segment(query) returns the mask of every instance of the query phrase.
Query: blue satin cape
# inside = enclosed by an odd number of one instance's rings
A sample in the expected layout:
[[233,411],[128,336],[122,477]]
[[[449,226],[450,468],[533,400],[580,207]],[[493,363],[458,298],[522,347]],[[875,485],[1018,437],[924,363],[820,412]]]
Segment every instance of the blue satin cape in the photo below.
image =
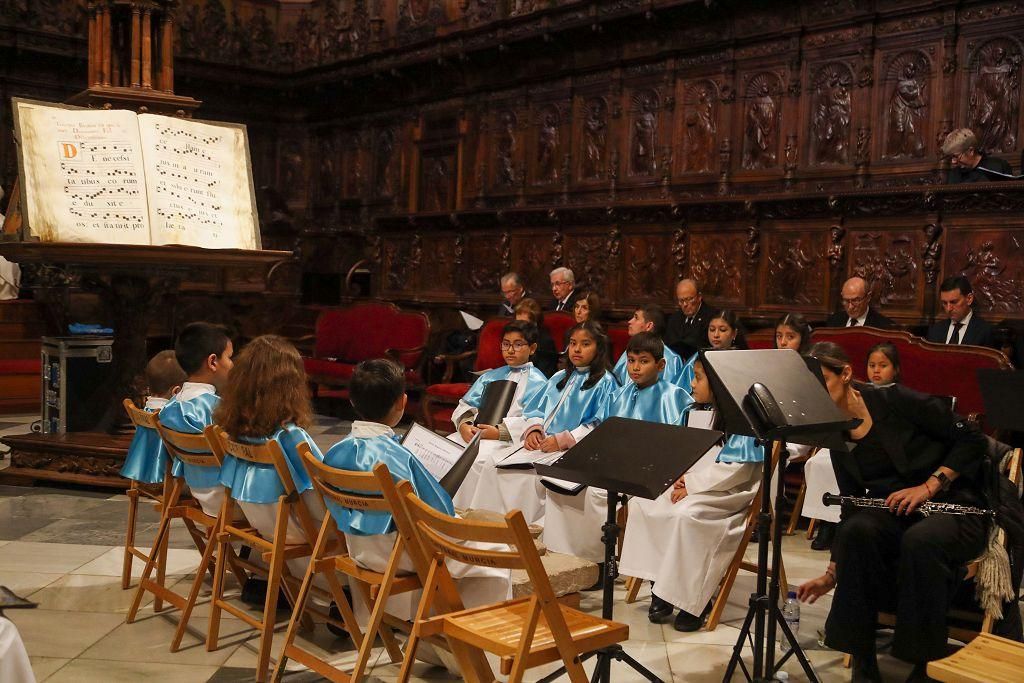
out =
[[[478,377],[469,390],[462,398],[468,405],[479,409],[484,391],[491,382],[509,379],[513,372],[520,372],[524,366],[514,367],[508,365],[490,370]],[[521,397],[522,405],[526,406],[539,394],[543,391],[548,378],[531,363],[528,368],[527,385]]]
[[[220,399],[218,395],[211,393],[204,393],[185,401],[179,401],[175,395],[160,412],[159,419],[162,424],[171,429],[185,433],[202,433],[207,426],[213,423],[213,411]],[[220,467],[200,467],[175,461],[173,471],[174,476],[183,476],[190,488],[210,488],[220,486]]]
[[[152,484],[163,482],[168,453],[159,435],[155,430],[148,427],[137,426],[126,456],[125,462],[120,472],[121,476],[142,483]],[[146,412],[154,412],[148,408]]]
[[[383,462],[389,469],[395,482],[405,479],[410,481],[414,491],[421,500],[436,510],[454,517],[454,507],[450,497],[437,481],[410,451],[387,435],[366,438],[350,436],[336,444],[324,454],[324,463],[335,468],[354,471],[370,472],[377,462]],[[389,513],[373,511],[367,512],[352,510],[337,505],[329,500],[324,501],[341,532],[358,535],[372,535],[385,534],[394,530],[392,517]]]
[[[659,377],[669,383],[680,387],[688,392],[691,386],[689,380],[686,380],[683,374],[685,364],[680,356],[666,345],[664,351],[665,368],[659,373]],[[624,351],[616,363],[613,372],[621,385],[625,387],[631,383],[628,373],[627,363],[628,359],[627,352]]]
[[[606,372],[590,389],[582,390],[582,386],[589,376],[588,370],[574,370],[565,387],[560,390],[557,385],[565,375],[565,370],[558,371],[548,380],[543,390],[528,404],[524,405],[523,417],[527,419],[536,419],[547,420],[557,406],[558,408],[544,432],[549,435],[575,429],[579,426],[599,422],[602,406],[609,396],[618,389],[618,385],[611,372]],[[558,405],[563,392],[567,392],[566,398]]]
[[660,423],[682,425],[689,407],[694,404],[691,395],[683,389],[662,379],[654,384],[640,390],[632,381],[607,398],[599,420],[603,421],[609,417],[621,417]]
[[[226,454],[220,472],[220,483],[231,489],[231,496],[236,500],[244,502],[265,504],[274,503],[285,493],[283,484],[273,465],[266,465],[238,459]],[[322,460],[323,456],[314,442],[303,429],[293,424],[287,424],[276,432],[268,439],[243,438],[242,441],[259,444],[271,440],[278,440],[285,457],[285,461],[298,493],[312,489],[312,483],[297,448],[300,443],[307,443],[315,457]]]
[[738,435],[729,435],[722,449],[716,459],[717,462],[743,463],[764,462],[764,447],[756,444],[753,437]]

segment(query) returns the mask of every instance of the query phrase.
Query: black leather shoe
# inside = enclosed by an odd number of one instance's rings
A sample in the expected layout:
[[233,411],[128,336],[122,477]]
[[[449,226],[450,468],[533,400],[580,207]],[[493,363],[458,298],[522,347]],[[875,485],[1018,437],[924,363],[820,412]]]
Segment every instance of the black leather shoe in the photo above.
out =
[[585,592],[601,590],[604,586],[605,576],[605,563],[598,563],[598,579],[593,585],[587,588],[583,589]]
[[836,525],[830,522],[820,522],[815,538],[810,545],[813,550],[829,550],[835,535]]
[[676,631],[685,632],[693,632],[699,630],[703,625],[703,617],[695,615],[680,609],[675,618],[673,626]]
[[914,667],[907,679],[906,678],[907,683],[937,683],[937,679],[929,677],[927,673],[927,663],[917,663]]
[[[249,576],[242,588],[240,596],[240,600],[247,605],[251,607],[262,609],[265,604],[268,583],[265,579]],[[279,590],[276,609],[290,611],[291,606],[283,590]]]
[[877,659],[874,655],[862,657],[854,656],[852,660],[852,674],[851,683],[883,683],[881,675],[878,668]]
[[650,622],[656,624],[663,624],[673,620],[674,606],[670,603],[652,594],[652,599],[648,615]]
[[[328,621],[324,623],[330,633],[339,638],[349,638],[350,636],[347,630]],[[331,602],[329,610],[329,616],[342,622],[342,616],[335,602]],[[348,587],[345,587],[346,593],[348,593]]]

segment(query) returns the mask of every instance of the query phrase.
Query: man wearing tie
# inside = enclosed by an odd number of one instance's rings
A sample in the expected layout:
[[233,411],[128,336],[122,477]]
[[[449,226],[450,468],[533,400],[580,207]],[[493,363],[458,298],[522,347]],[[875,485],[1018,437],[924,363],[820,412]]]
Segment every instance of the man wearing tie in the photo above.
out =
[[575,290],[574,272],[566,267],[559,267],[550,272],[550,278],[551,289],[553,296],[553,311],[561,311],[572,314],[573,312],[575,301],[578,296]]
[[687,361],[699,350],[708,346],[708,328],[713,312],[710,305],[704,305],[702,295],[696,282],[691,279],[683,279],[676,285],[676,301],[679,308],[667,318],[664,343]]
[[845,327],[866,326],[883,329],[896,329],[896,324],[891,320],[870,307],[870,299],[867,282],[862,277],[854,276],[846,281],[841,290],[841,299],[844,310],[836,312],[830,316],[826,322],[826,327]]
[[944,315],[949,320],[940,320],[929,328],[926,338],[929,342],[955,344],[964,344],[984,346],[995,348],[995,344],[992,325],[973,312],[972,306],[974,299],[972,286],[967,278],[962,276],[952,276],[945,279],[940,286],[940,299]]
[[499,283],[504,301],[500,304],[498,316],[512,318],[515,316],[515,308],[524,298],[528,298],[528,295],[520,277],[516,272],[509,272],[502,276]]

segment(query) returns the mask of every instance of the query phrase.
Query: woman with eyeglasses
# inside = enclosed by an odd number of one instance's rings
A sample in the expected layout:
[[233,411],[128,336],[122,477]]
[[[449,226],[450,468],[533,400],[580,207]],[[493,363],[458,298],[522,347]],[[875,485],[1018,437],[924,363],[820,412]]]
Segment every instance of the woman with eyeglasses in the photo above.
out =
[[883,388],[853,383],[853,369],[845,352],[835,343],[819,342],[808,353],[819,361],[829,395],[846,417],[859,419],[861,424],[843,435],[852,445],[848,453],[834,453],[832,458],[840,495],[885,499],[888,508],[843,508],[832,548],[831,560],[823,575],[800,585],[798,597],[808,603],[835,589],[825,630],[827,646],[853,655],[853,681],[881,682],[874,648],[879,610],[896,612],[896,624],[892,651],[895,656],[916,665],[908,681],[927,681],[926,662],[946,656],[947,613],[960,567],[979,556],[985,546],[986,525],[980,516],[931,515],[924,517],[913,514],[922,503],[930,500],[985,507],[981,481],[986,443],[983,435],[972,425],[952,412],[946,403],[899,385]]

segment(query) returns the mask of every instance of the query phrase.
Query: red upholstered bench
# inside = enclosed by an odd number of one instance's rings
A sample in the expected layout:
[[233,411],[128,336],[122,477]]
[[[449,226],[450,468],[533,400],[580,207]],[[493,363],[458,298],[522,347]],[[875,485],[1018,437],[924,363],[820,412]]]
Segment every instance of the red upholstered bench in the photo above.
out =
[[612,324],[606,327],[611,346],[610,352],[611,354],[611,362],[614,364],[626,349],[630,337],[626,325],[621,324]]
[[444,431],[448,433],[454,431],[454,425],[451,420],[453,412],[459,401],[471,387],[470,383],[451,383],[456,366],[459,362],[475,355],[473,371],[480,372],[499,367],[505,364],[500,348],[503,327],[511,320],[507,318],[497,318],[486,322],[479,332],[477,350],[462,353],[441,356],[446,365],[441,383],[426,386],[423,399],[423,415],[425,424],[429,429]]
[[345,308],[324,310],[317,319],[313,357],[304,357],[303,361],[316,395],[321,385],[332,391],[346,386],[357,364],[361,361],[376,358],[390,358],[403,366],[408,387],[416,390],[423,387],[423,364],[430,331],[429,319],[423,312],[403,311],[391,303],[381,302],[367,302]]

